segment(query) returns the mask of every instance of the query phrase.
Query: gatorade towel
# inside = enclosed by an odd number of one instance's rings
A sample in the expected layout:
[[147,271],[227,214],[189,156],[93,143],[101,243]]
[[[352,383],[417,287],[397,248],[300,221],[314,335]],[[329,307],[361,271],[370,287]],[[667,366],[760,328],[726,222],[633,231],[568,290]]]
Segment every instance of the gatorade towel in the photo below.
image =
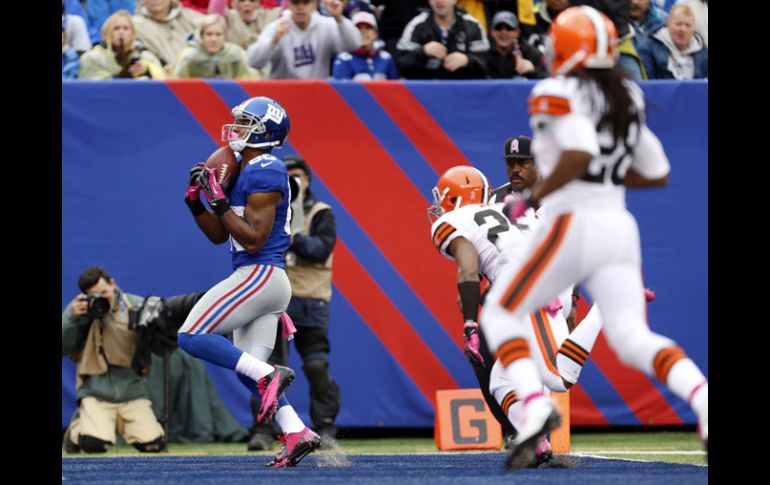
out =
[[534,26],[536,25],[536,21],[533,10],[533,0],[517,0],[518,18],[520,23]]

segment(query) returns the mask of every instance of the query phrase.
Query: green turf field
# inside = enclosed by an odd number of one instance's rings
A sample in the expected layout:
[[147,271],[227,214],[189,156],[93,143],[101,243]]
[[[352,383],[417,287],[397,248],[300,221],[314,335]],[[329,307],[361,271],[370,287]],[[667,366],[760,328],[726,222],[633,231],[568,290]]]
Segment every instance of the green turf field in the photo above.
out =
[[[603,457],[704,465],[705,459],[702,447],[694,432],[651,432],[625,433],[608,433],[572,434],[572,453]],[[355,454],[420,453],[436,453],[437,449],[432,438],[386,438],[382,439],[341,439],[336,442],[339,448],[320,452],[332,454],[346,453]],[[246,443],[168,444],[168,455],[244,455],[248,454],[269,456],[277,452],[279,446],[277,441],[272,451],[256,452],[246,452]],[[112,453],[102,455],[68,454],[62,453],[63,457],[136,455],[140,453],[130,446],[117,446]]]

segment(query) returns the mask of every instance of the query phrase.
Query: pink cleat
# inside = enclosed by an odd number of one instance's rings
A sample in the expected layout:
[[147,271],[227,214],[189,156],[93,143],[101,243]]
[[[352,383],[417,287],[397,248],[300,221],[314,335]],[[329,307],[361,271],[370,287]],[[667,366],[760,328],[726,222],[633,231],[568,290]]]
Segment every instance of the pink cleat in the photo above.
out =
[[321,446],[321,437],[306,426],[302,431],[280,435],[279,440],[283,443],[281,448],[273,460],[266,464],[266,467],[278,468],[287,467],[294,467],[307,455]]
[[257,389],[261,397],[261,403],[257,418],[257,423],[269,423],[272,419],[278,409],[278,400],[280,396],[289,385],[293,382],[295,375],[293,370],[287,367],[276,365],[274,371],[260,379],[257,383]]
[[553,454],[551,446],[549,441],[545,436],[538,444],[535,450],[535,460],[530,466],[530,468],[536,468],[543,464],[550,462],[553,458]]

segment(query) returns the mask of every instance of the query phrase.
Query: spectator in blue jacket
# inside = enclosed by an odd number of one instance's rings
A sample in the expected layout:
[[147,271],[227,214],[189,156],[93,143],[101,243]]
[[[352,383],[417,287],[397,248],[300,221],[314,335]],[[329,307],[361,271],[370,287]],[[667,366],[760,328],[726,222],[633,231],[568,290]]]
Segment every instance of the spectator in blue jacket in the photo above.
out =
[[334,60],[332,70],[333,78],[337,80],[348,80],[361,81],[395,79],[399,77],[394,60],[390,54],[383,49],[384,44],[377,40],[378,36],[377,22],[375,16],[368,12],[360,11],[353,16],[352,21],[361,34],[361,47],[351,52],[344,52],[337,54]]
[[62,26],[62,79],[77,79],[79,71],[80,63],[78,54],[68,43],[64,24]]
[[701,35],[695,31],[693,10],[688,5],[676,4],[670,11],[667,24],[651,34],[640,46],[639,53],[643,61],[649,79],[674,79],[683,80],[708,77],[708,50]]
[[654,0],[631,0],[629,12],[630,18],[630,22],[634,29],[635,34],[633,38],[634,46],[638,48],[644,40],[648,37],[650,33],[656,31],[666,23],[668,17],[668,13],[656,4]]
[[93,23],[87,16],[82,4],[79,0],[62,0],[62,14],[68,16],[76,16],[83,20],[83,25],[86,31],[86,35],[89,40],[89,47],[83,51],[79,46],[79,43],[74,40],[72,32],[68,30],[68,37],[74,48],[81,54],[90,48],[92,44],[97,44],[101,39],[99,30],[101,26]]
[[[89,24],[95,26],[98,31],[109,16],[120,10],[125,10],[129,12],[133,15],[135,11],[136,0],[88,0],[85,5],[85,11],[87,20]],[[98,40],[93,42],[98,43]]]

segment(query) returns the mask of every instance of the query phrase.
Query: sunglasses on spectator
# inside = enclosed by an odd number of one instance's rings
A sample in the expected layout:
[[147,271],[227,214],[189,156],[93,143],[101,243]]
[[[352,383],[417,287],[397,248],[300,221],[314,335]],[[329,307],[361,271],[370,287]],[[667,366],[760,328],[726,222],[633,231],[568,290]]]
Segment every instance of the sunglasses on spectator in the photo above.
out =
[[495,25],[493,29],[496,30],[506,30],[511,31],[516,30],[516,29],[507,24],[501,23],[496,25]]
[[316,0],[289,0],[289,3],[296,4],[307,4],[311,3]]

